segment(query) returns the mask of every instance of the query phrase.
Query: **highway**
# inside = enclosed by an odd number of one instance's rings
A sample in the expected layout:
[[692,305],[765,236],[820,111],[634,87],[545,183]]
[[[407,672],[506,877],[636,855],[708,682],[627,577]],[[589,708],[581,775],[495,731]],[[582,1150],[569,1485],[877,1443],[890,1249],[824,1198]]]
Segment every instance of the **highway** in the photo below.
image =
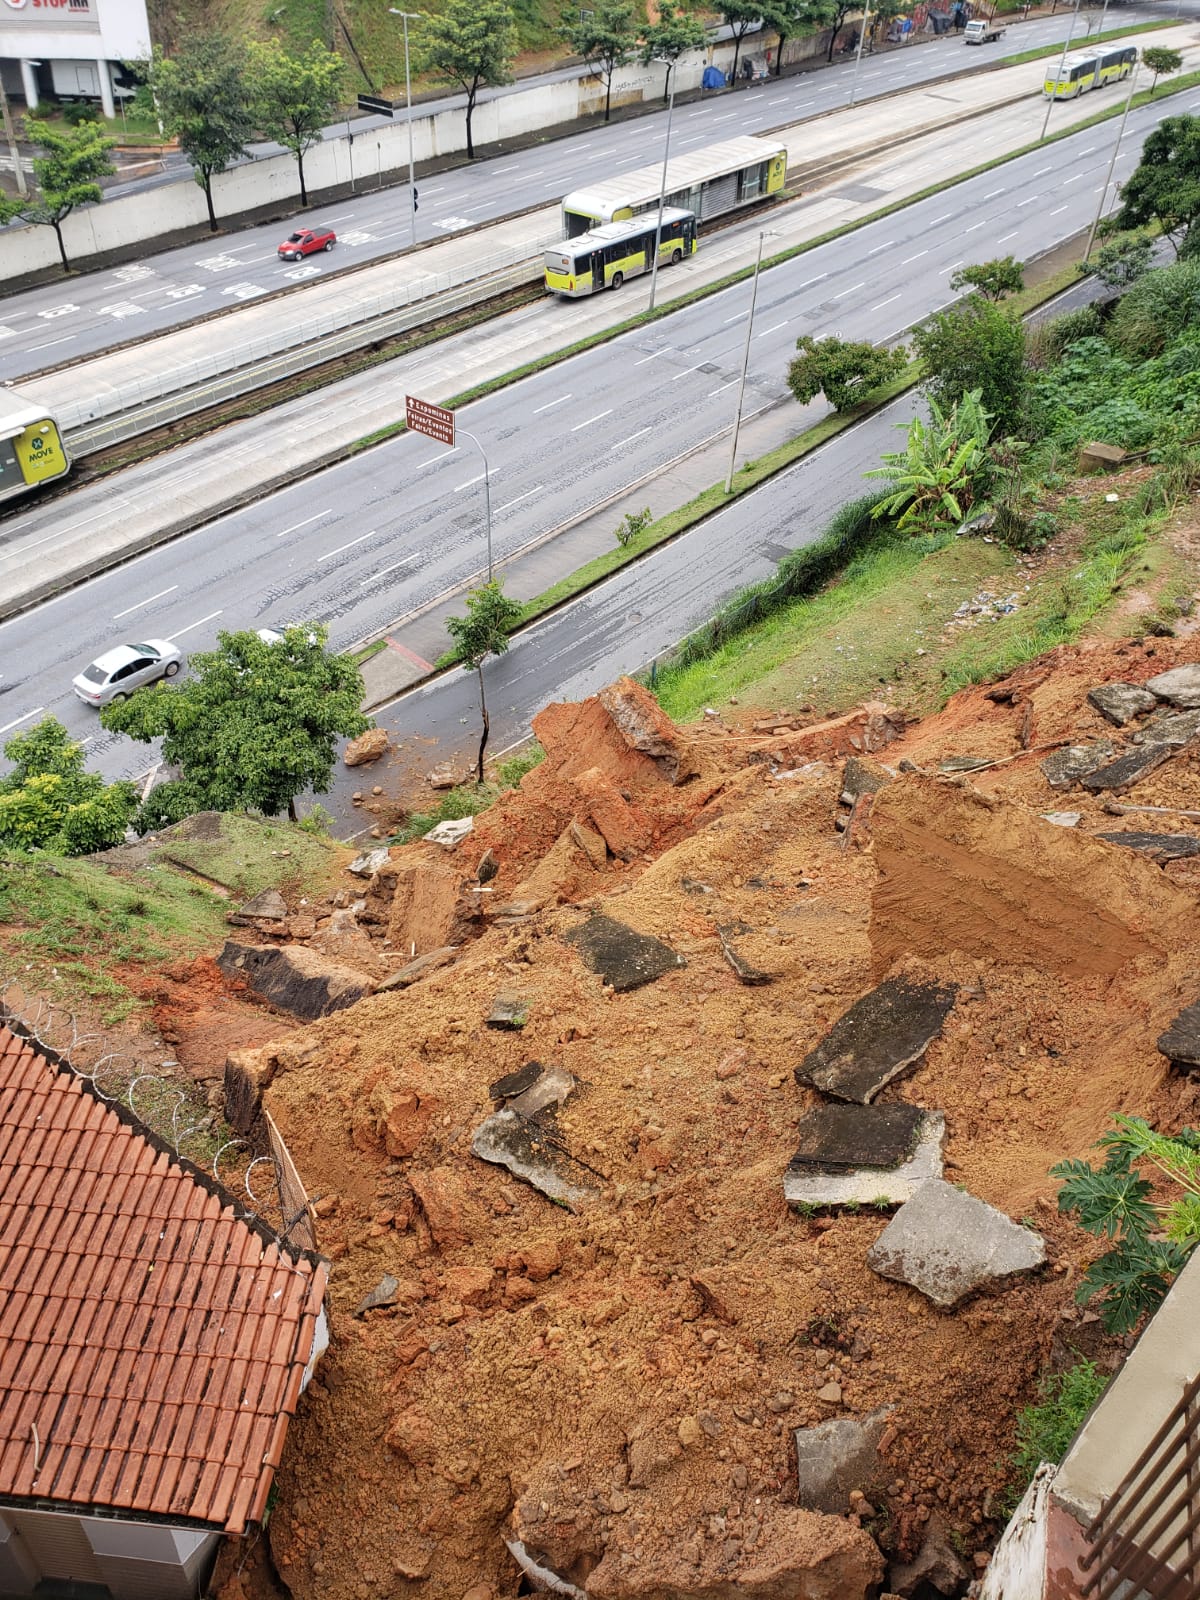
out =
[[[0,302],[0,375],[8,381],[172,328],[295,285],[388,256],[405,248],[411,235],[406,184],[358,195],[306,214],[304,221],[334,228],[340,239],[334,250],[293,264],[278,260],[275,249],[291,225],[277,223],[211,238],[181,248],[149,254],[138,261],[8,296]],[[665,134],[665,112],[660,111],[420,179],[419,242],[467,231],[504,216],[553,201],[592,180],[655,160]],[[831,67],[676,107],[671,150],[681,155],[693,147],[742,134],[774,130],[847,104],[853,64],[841,61]],[[1002,43],[973,49],[955,35],[863,59],[858,92],[860,100],[962,72],[992,58],[1064,39],[1070,16],[1066,13],[1011,27]],[[1121,7],[1122,26],[1160,14],[1147,8]],[[395,271],[406,271],[402,255]]]
[[[0,736],[52,712],[87,743],[92,764],[110,776],[134,774],[146,767],[145,749],[99,731],[95,713],[74,699],[69,680],[94,654],[123,638],[170,637],[190,651],[210,646],[218,630],[321,619],[339,648],[385,627],[478,575],[483,563],[482,468],[471,449],[449,450],[407,434],[294,485],[60,596],[0,627]],[[738,286],[493,395],[460,413],[461,423],[489,441],[497,562],[612,490],[618,490],[728,427],[745,338],[746,292]],[[959,263],[1010,252],[1024,258],[1080,232],[1094,213],[1112,145],[1104,129],[1092,129],[919,203],[775,268],[761,280],[745,409],[777,417],[780,436],[796,431],[825,408],[796,408],[782,381],[794,340],[802,331],[885,340],[949,299],[948,276]],[[724,547],[715,521],[680,542],[693,579],[639,611],[653,618],[655,645],[645,649],[647,623],[614,632],[589,669],[603,679],[631,667],[684,633],[722,593],[755,575],[755,563]],[[1146,132],[1161,117],[1185,107],[1162,101],[1131,115],[1117,175],[1130,170]],[[780,513],[788,534],[755,532],[754,548],[790,546],[812,535],[803,499]],[[547,696],[540,688],[532,700],[512,703],[512,716],[527,718]],[[878,445],[859,444],[858,469],[874,463]],[[107,515],[120,516],[119,481]],[[600,594],[590,603],[609,616]]]

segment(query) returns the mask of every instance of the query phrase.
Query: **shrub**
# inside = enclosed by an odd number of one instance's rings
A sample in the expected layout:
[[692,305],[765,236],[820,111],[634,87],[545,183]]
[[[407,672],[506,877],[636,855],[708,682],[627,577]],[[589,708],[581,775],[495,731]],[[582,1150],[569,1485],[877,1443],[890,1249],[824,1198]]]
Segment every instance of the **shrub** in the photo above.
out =
[[64,105],[62,109],[63,118],[70,126],[75,127],[87,122],[98,122],[100,118],[100,110],[94,103],[83,101],[74,101]]
[[1085,338],[1100,337],[1104,321],[1095,306],[1089,305],[1066,312],[1035,325],[1027,331],[1027,358],[1031,366],[1048,365],[1059,359],[1070,346]]
[[1181,260],[1169,266],[1146,273],[1131,286],[1114,311],[1108,330],[1109,340],[1121,353],[1135,361],[1159,354],[1184,329],[1200,320],[1200,260]]
[[1084,1358],[1062,1374],[1044,1376],[1038,1383],[1039,1399],[1021,1409],[1016,1420],[1017,1448],[1011,1459],[1014,1475],[1008,1498],[1008,1510],[1014,1509],[1040,1465],[1045,1462],[1057,1465],[1064,1457],[1079,1429],[1107,1385],[1108,1378],[1096,1370],[1094,1363]]
[[648,506],[641,511],[627,513],[623,520],[615,530],[615,538],[622,547],[627,547],[653,522],[653,514]]

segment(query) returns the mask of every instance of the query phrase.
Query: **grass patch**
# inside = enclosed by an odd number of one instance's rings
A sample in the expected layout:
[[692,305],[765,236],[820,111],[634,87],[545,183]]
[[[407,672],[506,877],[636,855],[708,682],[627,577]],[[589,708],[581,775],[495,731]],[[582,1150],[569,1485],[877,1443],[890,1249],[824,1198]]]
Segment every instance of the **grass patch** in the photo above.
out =
[[1092,1361],[1082,1358],[1064,1373],[1043,1377],[1038,1384],[1038,1400],[1022,1408],[1016,1418],[1017,1448],[1011,1459],[1013,1478],[1006,1495],[1005,1509],[1012,1513],[1042,1461],[1057,1464],[1062,1461],[1080,1427],[1108,1384],[1108,1377],[1098,1371]]
[[241,814],[219,814],[215,828],[206,812],[158,835],[155,843],[141,846],[149,862],[182,867],[228,889],[234,896],[249,898],[267,888],[284,885],[310,897],[324,892],[342,859],[336,845],[326,837],[284,821],[264,820]]
[[[1179,19],[1167,19],[1138,25],[1128,25],[1092,36],[1082,34],[1072,43],[1081,49],[1129,36],[1179,26]],[[1048,45],[1002,58],[995,64],[999,67],[1018,66],[1032,61],[1062,54],[1062,47],[1058,45]]]
[[535,740],[530,742],[494,767],[492,780],[480,785],[464,784],[447,791],[429,810],[411,814],[405,823],[385,841],[390,845],[408,844],[422,837],[441,822],[475,816],[486,810],[506,791],[518,785],[524,776],[544,759],[545,752]]
[[386,638],[380,638],[362,648],[351,653],[351,657],[360,667],[367,661],[384,650],[386,646]]

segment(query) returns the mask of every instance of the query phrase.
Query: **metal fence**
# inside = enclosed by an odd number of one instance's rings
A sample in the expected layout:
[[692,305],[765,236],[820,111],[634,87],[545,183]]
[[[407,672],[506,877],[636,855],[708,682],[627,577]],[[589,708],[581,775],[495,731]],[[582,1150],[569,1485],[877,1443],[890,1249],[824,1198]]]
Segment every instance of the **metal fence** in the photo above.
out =
[[1187,1384],[1179,1400],[1119,1485],[1084,1532],[1089,1548],[1082,1564],[1089,1573],[1081,1592],[1086,1600],[1196,1600],[1200,1595],[1200,1430],[1200,1379],[1199,1375]]

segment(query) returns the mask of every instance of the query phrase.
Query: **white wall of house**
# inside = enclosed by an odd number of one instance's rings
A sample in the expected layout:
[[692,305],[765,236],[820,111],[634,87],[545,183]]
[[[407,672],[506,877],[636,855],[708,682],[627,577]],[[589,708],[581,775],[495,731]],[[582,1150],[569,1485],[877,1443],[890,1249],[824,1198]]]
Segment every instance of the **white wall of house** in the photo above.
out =
[[216,1532],[103,1518],[92,1518],[0,1507],[0,1600],[17,1600],[35,1594],[37,1583],[44,1578],[68,1579],[106,1586],[114,1600],[193,1600],[206,1580],[221,1537]]

